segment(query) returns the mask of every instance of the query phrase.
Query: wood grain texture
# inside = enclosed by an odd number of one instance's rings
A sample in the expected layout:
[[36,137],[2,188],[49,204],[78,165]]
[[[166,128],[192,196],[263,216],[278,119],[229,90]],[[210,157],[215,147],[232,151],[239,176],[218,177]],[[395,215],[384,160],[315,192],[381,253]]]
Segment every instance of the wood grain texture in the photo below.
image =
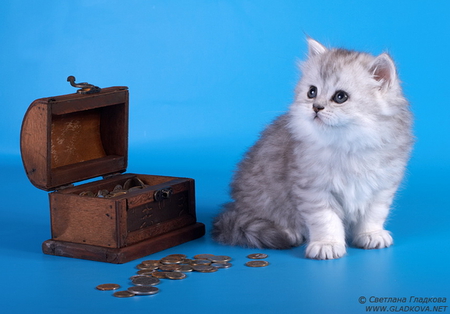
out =
[[42,249],[45,254],[105,262],[119,264],[125,263],[166,249],[201,237],[205,234],[205,226],[201,223],[196,223],[191,225],[169,232],[153,238],[142,241],[126,247],[116,249],[61,241],[49,240],[43,242]]
[[49,120],[50,113],[46,100],[35,100],[29,107],[25,115],[21,128],[20,145],[22,160],[26,173],[31,183],[38,188],[46,190],[47,183],[50,179],[50,175],[49,171],[51,158],[49,148],[47,144],[49,131],[50,131]]
[[128,91],[126,87],[112,87],[103,89],[100,93],[91,95],[70,94],[61,96],[38,99],[30,105],[24,117],[21,133],[21,154],[25,170],[29,179],[36,187],[48,191],[76,182],[108,174],[124,172],[127,166],[128,156]]
[[[43,243],[43,253],[115,263],[121,263],[147,255],[191,240],[203,236],[205,232],[204,225],[196,222],[195,203],[195,185],[193,179],[139,174],[119,174],[126,170],[128,157],[128,91],[126,87],[103,88],[100,93],[86,95],[74,94],[38,99],[31,104],[24,118],[21,134],[21,150],[23,163],[28,177],[33,184],[44,191],[56,190],[49,195],[52,239]],[[138,177],[146,186],[111,198],[103,198],[79,195],[81,192],[90,191],[95,194],[100,190],[112,191],[115,187]],[[69,184],[103,175],[103,179],[77,186],[67,187]]]

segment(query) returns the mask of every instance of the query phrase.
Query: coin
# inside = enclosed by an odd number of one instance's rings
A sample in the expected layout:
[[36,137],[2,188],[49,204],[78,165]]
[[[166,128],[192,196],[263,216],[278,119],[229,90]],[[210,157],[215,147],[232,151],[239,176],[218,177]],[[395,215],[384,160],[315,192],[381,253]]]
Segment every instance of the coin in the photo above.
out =
[[233,265],[230,263],[212,263],[211,266],[218,268],[229,268]]
[[248,258],[253,259],[264,259],[268,257],[268,255],[263,253],[253,253],[255,254],[251,254],[247,256]]
[[116,192],[124,190],[123,189],[122,185],[119,184],[115,186],[113,190],[113,192]]
[[174,258],[185,259],[188,257],[184,254],[171,254],[165,257],[168,258]]
[[162,265],[158,268],[162,271],[174,272],[175,271],[180,271],[181,267],[181,265],[175,264],[170,264],[166,265]]
[[123,189],[126,190],[128,190],[131,186],[132,188],[132,179],[128,179],[128,181],[127,179],[123,185]]
[[181,272],[169,272],[171,273],[167,273],[166,276],[168,279],[177,280],[185,279],[187,277],[186,274],[185,274]]
[[136,295],[150,295],[155,294],[159,292],[159,290],[157,287],[151,286],[135,286],[128,288],[128,291]]
[[109,193],[109,191],[105,189],[100,190],[98,191],[96,196],[102,198],[108,195]]
[[161,265],[160,261],[158,260],[146,260],[141,262],[142,265],[154,266],[159,267],[157,266]]
[[152,276],[152,274],[157,270],[150,269],[146,270],[146,269],[142,270],[137,271],[137,275],[148,276]]
[[101,284],[96,287],[96,289],[103,291],[105,291],[116,290],[120,288],[120,285],[116,284]]
[[154,266],[147,264],[140,263],[142,264],[138,264],[136,267],[141,270],[153,270],[159,267],[156,266]]
[[192,272],[193,270],[192,266],[190,265],[180,265],[180,270],[178,271],[183,272]]
[[210,257],[216,256],[212,254],[199,254],[197,255],[196,256],[195,254],[194,259],[208,259]]
[[88,196],[93,197],[96,195],[91,191],[84,191],[79,194],[81,196]]
[[197,260],[192,260],[190,263],[190,265],[195,266],[206,265],[210,265],[212,262],[209,260],[199,260],[195,259]]
[[178,264],[182,263],[183,259],[175,257],[169,257],[171,258],[165,257],[160,260],[160,263],[168,265],[166,264]]
[[135,296],[135,294],[129,291],[125,290],[123,291],[117,291],[113,293],[113,296],[120,298],[124,298],[131,297]]
[[105,196],[106,198],[106,196],[115,197],[127,194],[127,192],[125,191],[116,191],[118,192],[114,192]]
[[231,260],[231,257],[227,256],[214,256],[209,258],[207,258],[211,261],[215,263],[223,262],[227,262]]
[[215,272],[219,269],[218,268],[213,266],[207,265],[200,265],[196,266],[193,266],[193,270],[198,272],[207,273]]
[[157,271],[159,272],[154,272],[153,271],[152,276],[160,279],[164,279],[168,277],[165,276],[170,272]]
[[141,186],[135,186],[128,189],[128,191],[132,192],[130,191],[140,190],[144,188]]
[[156,285],[160,283],[160,281],[158,278],[151,276],[136,276],[131,278],[131,280],[134,285],[139,286],[151,286]]
[[134,179],[138,186],[140,186],[142,188],[146,186],[145,184],[140,178],[136,177]]
[[258,261],[250,261],[244,264],[247,266],[252,267],[264,267],[269,265],[269,262],[260,260]]

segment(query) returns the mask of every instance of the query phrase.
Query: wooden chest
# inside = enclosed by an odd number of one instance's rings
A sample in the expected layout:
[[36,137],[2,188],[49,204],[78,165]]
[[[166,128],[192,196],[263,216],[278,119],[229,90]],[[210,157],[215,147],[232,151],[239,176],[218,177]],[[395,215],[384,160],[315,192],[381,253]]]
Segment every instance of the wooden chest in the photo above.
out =
[[[113,263],[124,263],[200,237],[205,234],[204,224],[196,222],[194,179],[138,174],[126,174],[128,147],[128,122],[129,100],[127,87],[113,87],[101,89],[86,83],[74,84],[74,77],[68,77],[72,85],[81,88],[77,93],[53,97],[38,99],[31,103],[24,117],[21,133],[21,151],[24,168],[31,183],[44,191],[54,191],[49,194],[52,238],[43,243],[43,253]],[[95,181],[74,186],[74,182],[101,177]]]

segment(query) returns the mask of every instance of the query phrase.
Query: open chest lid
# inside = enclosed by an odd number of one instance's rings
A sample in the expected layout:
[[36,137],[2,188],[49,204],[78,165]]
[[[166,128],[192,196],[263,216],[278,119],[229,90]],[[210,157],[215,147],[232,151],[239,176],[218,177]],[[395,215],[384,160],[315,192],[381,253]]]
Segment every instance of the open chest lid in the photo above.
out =
[[102,89],[86,83],[74,84],[75,78],[69,76],[68,80],[74,87],[82,87],[77,93],[38,99],[32,102],[24,117],[21,130],[20,145],[23,164],[27,175],[32,184],[41,189],[49,191],[80,181],[100,176],[123,172],[127,169],[128,147],[128,121],[129,99],[127,87],[111,87]]

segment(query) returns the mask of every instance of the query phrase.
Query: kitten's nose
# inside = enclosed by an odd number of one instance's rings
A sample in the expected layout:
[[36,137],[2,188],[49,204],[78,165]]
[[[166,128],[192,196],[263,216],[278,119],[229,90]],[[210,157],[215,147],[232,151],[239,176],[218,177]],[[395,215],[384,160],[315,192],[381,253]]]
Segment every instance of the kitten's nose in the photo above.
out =
[[323,105],[318,104],[314,103],[313,106],[313,110],[317,113],[325,108]]

